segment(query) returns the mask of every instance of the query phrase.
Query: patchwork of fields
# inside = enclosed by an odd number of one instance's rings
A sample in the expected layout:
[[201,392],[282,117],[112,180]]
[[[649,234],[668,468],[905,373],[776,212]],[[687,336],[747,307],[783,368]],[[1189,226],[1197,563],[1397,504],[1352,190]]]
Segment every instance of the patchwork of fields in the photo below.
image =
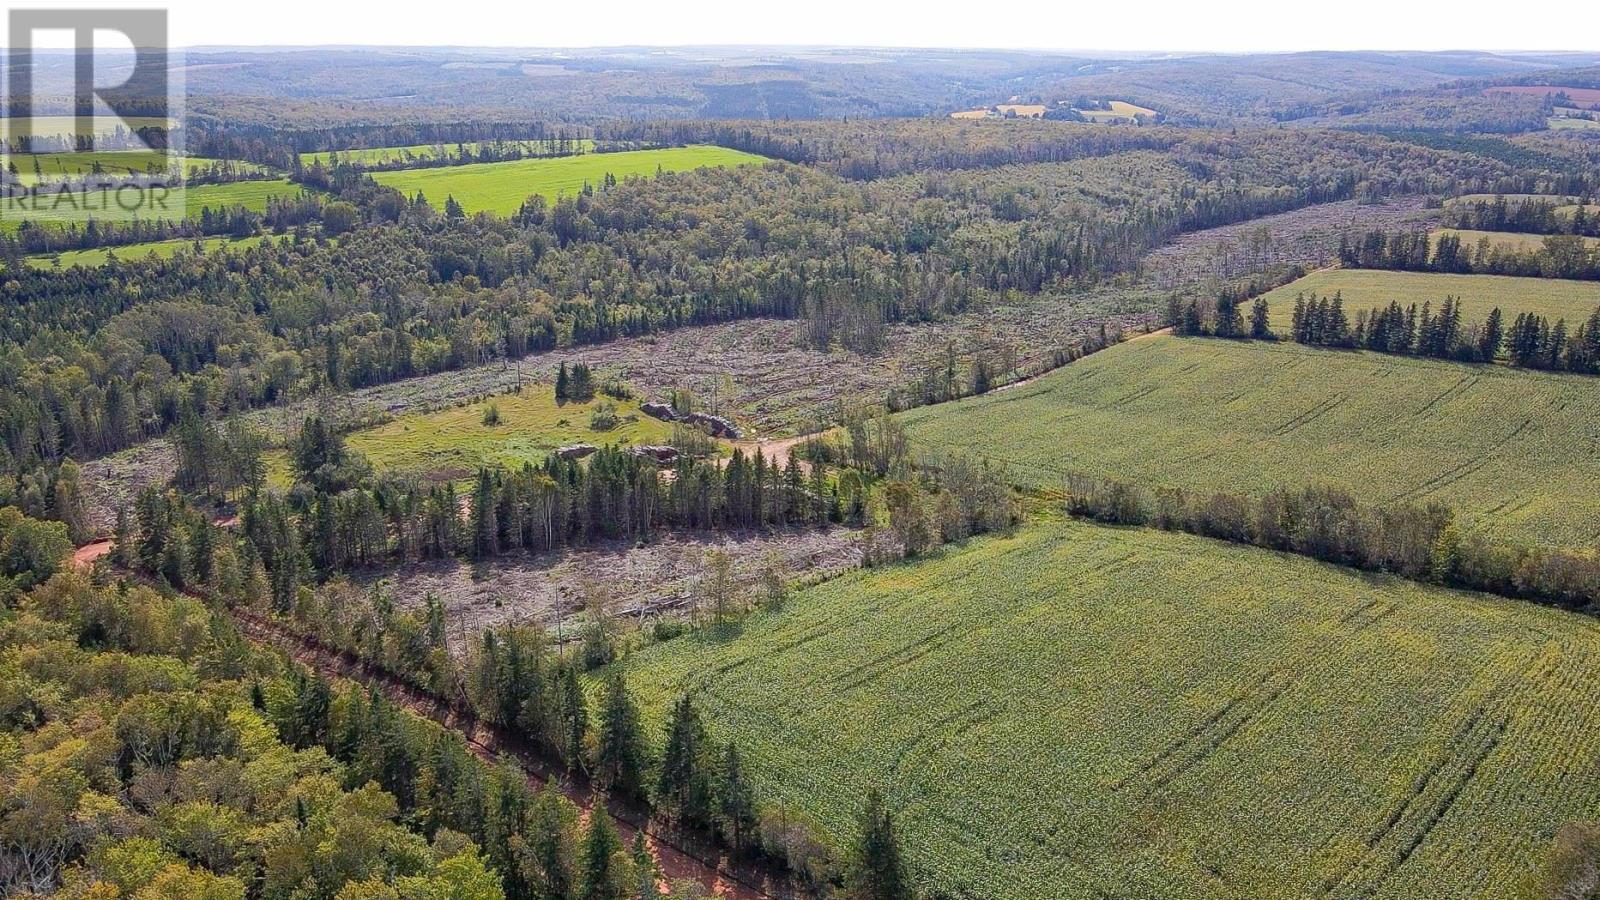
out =
[[[376,469],[413,472],[432,481],[458,481],[472,477],[481,466],[499,464],[518,469],[525,462],[541,465],[550,452],[559,447],[577,443],[632,445],[665,443],[671,433],[669,424],[641,414],[636,401],[615,401],[603,396],[587,403],[556,404],[550,384],[533,384],[522,391],[434,412],[404,416],[381,426],[351,433],[346,446],[365,455]],[[270,483],[287,486],[291,479],[287,451],[277,450],[266,455]],[[590,428],[591,413],[603,403],[613,403],[621,422],[611,430],[597,431]],[[484,413],[491,404],[499,411],[500,421],[495,425],[484,425]]]
[[715,146],[691,146],[687,147],[475,164],[438,168],[379,172],[372,175],[378,182],[411,195],[421,191],[437,209],[442,207],[447,196],[453,196],[468,213],[487,212],[503,215],[514,213],[530,195],[538,194],[553,199],[561,195],[575,196],[586,184],[598,186],[608,173],[620,180],[630,177],[649,177],[661,172],[687,171],[703,167],[731,166],[764,162],[764,157]]
[[1600,535],[1600,392],[1591,378],[1295,345],[1157,336],[1122,344],[1060,369],[1025,387],[901,414],[916,448],[976,453],[1006,464],[1017,479],[1036,488],[1059,488],[1068,473],[1079,472],[1161,486],[1248,492],[1323,483],[1344,486],[1370,502],[1441,501],[1455,508],[1473,528],[1522,542],[1593,548]]
[[1028,527],[1012,537],[981,540],[931,559],[853,574],[801,592],[779,611],[758,613],[725,632],[699,631],[636,653],[622,664],[658,735],[671,700],[690,690],[721,738],[737,740],[763,796],[808,811],[836,835],[848,834],[868,787],[882,787],[922,886],[952,897],[1507,896],[1545,851],[1557,826],[1600,813],[1600,697],[1589,675],[1600,662],[1600,623],[1523,603],[1437,589],[1185,535],[1067,523]]
[[[1357,312],[1398,302],[1402,307],[1429,302],[1436,311],[1446,296],[1454,296],[1462,303],[1464,324],[1480,323],[1494,307],[1499,307],[1508,322],[1521,312],[1537,313],[1553,321],[1564,318],[1573,325],[1588,318],[1600,304],[1600,282],[1491,275],[1465,275],[1351,269],[1323,269],[1267,293],[1273,330],[1283,334],[1291,328],[1295,295],[1326,296],[1342,293],[1345,311],[1352,321]],[[1464,248],[1470,252],[1477,235],[1498,233],[1462,231]],[[1507,235],[1512,238],[1532,239],[1536,247],[1542,236]]]

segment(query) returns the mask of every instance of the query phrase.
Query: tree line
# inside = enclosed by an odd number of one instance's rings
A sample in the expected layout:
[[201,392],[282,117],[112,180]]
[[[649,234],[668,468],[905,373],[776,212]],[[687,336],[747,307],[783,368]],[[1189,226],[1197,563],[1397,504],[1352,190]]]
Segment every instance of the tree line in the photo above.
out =
[[1357,243],[1342,239],[1338,257],[1344,267],[1465,274],[1484,274],[1588,280],[1600,279],[1600,243],[1576,234],[1549,234],[1537,248],[1519,249],[1515,244],[1495,241],[1485,235],[1469,248],[1457,234],[1441,234],[1432,238],[1425,230],[1390,233],[1372,231]]
[[[1508,325],[1500,308],[1495,306],[1482,322],[1465,322],[1460,299],[1446,295],[1435,313],[1431,302],[1401,306],[1398,302],[1357,312],[1352,320],[1345,307],[1341,291],[1327,297],[1297,293],[1289,331],[1283,338],[1306,345],[1353,349],[1465,362],[1503,362],[1513,367],[1591,375],[1600,374],[1600,308],[1573,329],[1562,318],[1553,323],[1537,313],[1520,313]],[[1248,325],[1243,318],[1241,293],[1223,290],[1212,302],[1172,297],[1165,318],[1176,334],[1275,340],[1281,337],[1271,329],[1269,304],[1263,295],[1253,299]]]
[[1529,600],[1600,615],[1600,561],[1590,554],[1520,546],[1460,532],[1454,512],[1443,504],[1374,506],[1361,503],[1343,489],[1318,486],[1249,496],[1222,492],[1194,493],[1175,488],[1146,489],[1136,484],[1076,475],[1068,479],[1066,507],[1071,514],[1112,524],[1148,526],[1294,553],[1363,570],[1394,573],[1405,578]]
[[1512,203],[1505,195],[1498,195],[1488,200],[1457,200],[1446,207],[1445,220],[1451,227],[1468,230],[1517,232],[1530,234],[1600,236],[1600,217],[1590,211],[1594,202],[1592,196],[1575,197],[1576,205],[1571,212],[1558,212],[1565,207],[1572,207],[1561,198],[1520,199]]

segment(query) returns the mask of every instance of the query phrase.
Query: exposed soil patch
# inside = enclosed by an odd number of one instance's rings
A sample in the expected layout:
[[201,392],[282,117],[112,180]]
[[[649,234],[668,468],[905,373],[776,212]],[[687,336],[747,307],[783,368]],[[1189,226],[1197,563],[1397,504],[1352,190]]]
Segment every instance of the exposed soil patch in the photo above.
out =
[[111,552],[113,548],[113,541],[109,539],[98,539],[78,547],[75,551],[72,558],[73,566],[79,569],[87,569],[92,567],[95,561]]

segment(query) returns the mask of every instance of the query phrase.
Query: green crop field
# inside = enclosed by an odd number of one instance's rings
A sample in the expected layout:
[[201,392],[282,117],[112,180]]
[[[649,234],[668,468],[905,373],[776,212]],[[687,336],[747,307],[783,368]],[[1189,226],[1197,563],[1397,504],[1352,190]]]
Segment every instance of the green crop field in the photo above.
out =
[[1016,478],[1032,486],[1058,489],[1067,473],[1079,472],[1161,486],[1248,492],[1319,483],[1343,486],[1372,503],[1441,501],[1455,508],[1471,527],[1532,544],[1595,547],[1600,537],[1600,385],[1593,378],[1297,345],[1154,336],[1104,350],[1017,389],[902,413],[915,447],[928,450],[973,452],[1007,464]]
[[693,146],[552,158],[373,173],[375,179],[410,196],[420,191],[437,207],[442,207],[447,196],[453,196],[469,214],[484,211],[504,215],[514,213],[530,195],[539,194],[552,199],[562,195],[575,196],[585,184],[598,185],[608,172],[620,180],[630,177],[651,177],[659,171],[684,171],[698,168],[750,164],[765,161],[760,156],[715,146]]
[[[27,257],[28,266],[41,269],[67,268],[104,265],[113,254],[121,261],[130,261],[152,257],[169,258],[180,252],[193,249],[196,242],[191,240],[171,240],[65,252],[52,255],[38,255]],[[263,234],[239,240],[225,237],[207,238],[200,242],[207,253],[223,249],[247,249],[271,238]]]
[[[1475,251],[1480,241],[1487,239],[1491,246],[1509,248],[1518,252],[1536,251],[1542,249],[1547,235],[1515,232],[1484,231],[1446,228],[1436,230],[1430,233],[1430,239],[1436,244],[1439,236],[1454,235],[1460,239],[1463,250]],[[1584,242],[1591,247],[1600,245],[1600,238],[1584,237]]]
[[1561,823],[1600,815],[1600,688],[1590,675],[1600,663],[1600,622],[1524,603],[1439,589],[1186,535],[1069,523],[1032,526],[1011,537],[978,540],[928,560],[860,572],[802,591],[778,611],[760,612],[723,632],[708,629],[646,648],[621,663],[659,741],[668,703],[690,690],[719,738],[738,742],[763,798],[807,811],[839,838],[847,838],[869,787],[883,790],[923,890],[951,897],[1506,897],[1535,865]]
[[[458,481],[472,477],[480,466],[499,464],[518,468],[525,462],[540,464],[554,448],[578,443],[632,445],[667,443],[671,425],[641,414],[636,401],[617,401],[601,396],[588,403],[556,404],[550,384],[533,384],[520,392],[426,414],[404,416],[380,426],[355,432],[347,437],[347,446],[365,455],[376,469],[413,472],[429,480]],[[603,402],[613,403],[623,422],[607,432],[590,429],[591,412]],[[269,479],[274,485],[285,486],[290,481],[288,453],[280,450],[267,453]],[[499,410],[501,422],[493,426],[483,425],[484,411],[492,403]]]
[[43,225],[80,224],[92,218],[108,221],[127,221],[133,218],[168,218],[161,210],[183,208],[188,218],[198,217],[204,208],[220,209],[242,206],[255,212],[265,212],[269,197],[297,195],[303,188],[285,179],[272,179],[171,188],[168,200],[159,207],[151,207],[142,200],[132,212],[118,208],[110,194],[94,192],[73,202],[62,199],[47,200],[48,208],[41,207],[38,201],[19,202],[17,198],[0,199],[0,231],[15,231],[24,219]]
[[[369,165],[396,162],[433,160],[445,156],[455,156],[463,145],[470,153],[477,153],[482,146],[499,146],[515,144],[530,152],[550,152],[554,141],[525,141],[448,143],[444,144],[425,144],[337,151],[337,156],[341,161],[361,165]],[[308,166],[320,161],[327,165],[334,154],[326,152],[308,152],[299,154],[301,162]],[[586,153],[593,149],[594,142],[588,138],[568,142]]]
[[[15,166],[20,183],[31,185],[38,183],[41,177],[51,179],[91,174],[97,162],[104,172],[113,175],[146,174],[154,164],[157,172],[165,171],[170,159],[165,155],[154,151],[124,150],[120,151],[103,151],[0,155],[0,166]],[[205,169],[220,160],[197,157],[184,157],[182,161],[186,174]],[[234,162],[232,166],[241,171],[265,171],[264,166],[248,163]]]
[[[1435,311],[1446,296],[1456,296],[1463,304],[1463,321],[1468,324],[1480,322],[1497,306],[1508,319],[1521,312],[1539,313],[1553,321],[1564,318],[1574,325],[1588,317],[1600,303],[1600,282],[1487,275],[1469,275],[1340,269],[1323,269],[1267,293],[1273,329],[1282,333],[1290,329],[1296,294],[1331,296],[1337,291],[1343,295],[1345,311],[1353,321],[1357,312],[1387,305],[1392,300],[1402,305],[1430,303]],[[1497,233],[1463,231],[1463,248],[1469,252],[1475,248],[1476,235]],[[1532,239],[1536,244],[1543,241],[1539,236],[1507,235]]]

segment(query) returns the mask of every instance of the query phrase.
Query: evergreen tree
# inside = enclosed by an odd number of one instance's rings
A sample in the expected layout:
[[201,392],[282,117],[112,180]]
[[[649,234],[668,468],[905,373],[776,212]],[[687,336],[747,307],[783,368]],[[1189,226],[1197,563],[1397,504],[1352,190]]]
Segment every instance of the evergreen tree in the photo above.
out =
[[1492,362],[1497,358],[1503,341],[1503,323],[1501,310],[1498,306],[1491,310],[1486,319],[1478,340],[1477,351],[1479,358],[1487,362]]
[[708,740],[705,728],[689,695],[685,694],[674,704],[668,726],[667,738],[659,765],[656,794],[657,803],[686,821],[703,824],[710,820],[711,803],[708,773]]
[[850,895],[855,900],[911,900],[915,895],[895,834],[891,815],[883,806],[881,794],[874,788],[869,791],[857,841],[854,851],[851,872],[848,880]]
[[645,756],[638,710],[628,692],[621,671],[614,669],[607,677],[602,688],[600,719],[597,724],[595,773],[602,786],[624,796],[640,796]]
[[622,900],[627,896],[628,884],[626,873],[619,870],[617,855],[623,848],[603,800],[597,800],[590,811],[589,822],[580,852],[581,873],[578,900]]
[[751,843],[759,822],[753,792],[744,775],[740,757],[734,744],[730,742],[726,747],[718,776],[717,795],[719,831],[735,853],[742,853]]
[[1275,336],[1270,328],[1269,305],[1265,297],[1259,297],[1253,302],[1250,325],[1250,335],[1253,340],[1274,340]]
[[561,731],[558,744],[561,755],[570,769],[582,764],[583,739],[588,727],[587,706],[575,668],[570,665],[562,666],[560,681],[559,723]]

